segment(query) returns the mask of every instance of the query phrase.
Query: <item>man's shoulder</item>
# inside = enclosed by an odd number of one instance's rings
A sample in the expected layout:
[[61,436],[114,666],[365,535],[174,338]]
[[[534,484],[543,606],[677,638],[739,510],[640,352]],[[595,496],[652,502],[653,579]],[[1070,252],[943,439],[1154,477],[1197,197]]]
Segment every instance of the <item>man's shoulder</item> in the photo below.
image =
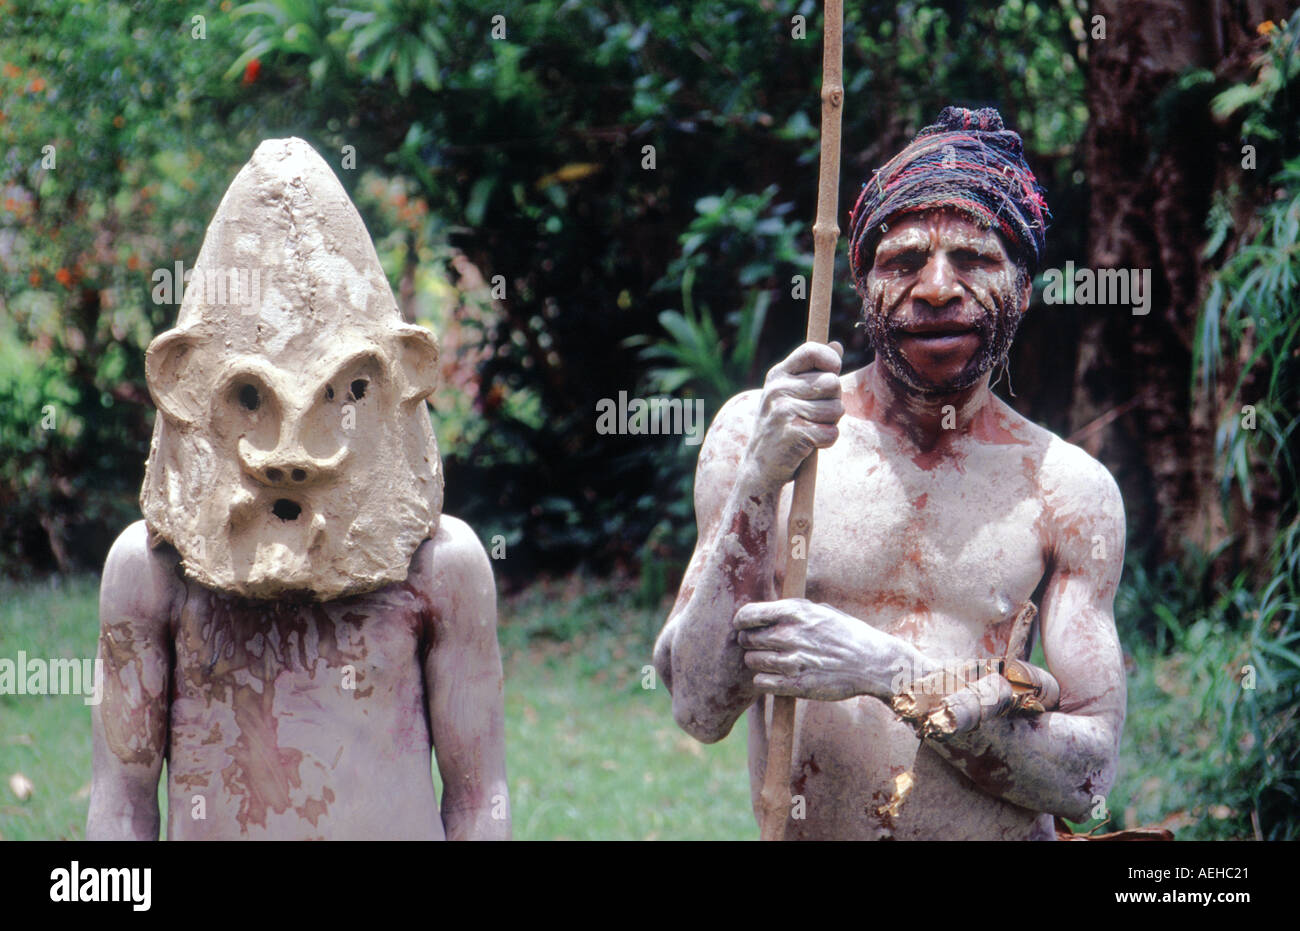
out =
[[1124,521],[1123,505],[1118,486],[1108,469],[1098,460],[1081,447],[1069,442],[1052,431],[1029,420],[1007,406],[1006,410],[1019,421],[1017,428],[1036,451],[1039,464],[1037,477],[1046,505],[1050,511],[1072,512],[1081,508],[1089,508],[1099,515]]
[[756,388],[743,391],[733,396],[724,403],[710,425],[709,435],[723,434],[740,436],[747,440],[754,423],[754,418],[758,412],[763,390]]
[[762,395],[761,389],[752,389],[738,393],[725,402],[711,422],[700,451],[696,472],[707,480],[712,471],[729,475],[734,474],[734,469],[739,463],[741,455],[753,431]]
[[422,543],[413,556],[407,582],[424,597],[440,603],[450,595],[458,595],[473,591],[494,593],[494,578],[487,552],[474,530],[464,521],[445,513],[440,515],[436,532]]
[[166,621],[176,598],[184,592],[185,582],[179,572],[180,557],[174,548],[152,536],[144,520],[138,520],[127,527],[114,541],[106,558],[101,580],[101,620],[126,619],[136,623]]

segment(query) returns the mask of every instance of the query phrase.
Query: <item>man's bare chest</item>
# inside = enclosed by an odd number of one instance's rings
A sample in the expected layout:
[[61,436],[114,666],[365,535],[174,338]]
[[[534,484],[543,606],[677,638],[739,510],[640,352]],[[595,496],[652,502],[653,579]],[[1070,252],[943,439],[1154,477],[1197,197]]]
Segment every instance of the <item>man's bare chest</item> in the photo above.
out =
[[209,718],[247,723],[287,716],[320,723],[321,732],[350,730],[348,723],[373,715],[384,717],[420,712],[423,697],[421,618],[414,596],[398,584],[368,595],[320,605],[231,599],[192,585],[174,625],[173,725]]
[[[296,830],[317,829],[339,817],[374,824],[363,786],[390,779],[412,791],[427,791],[430,739],[422,664],[421,617],[415,598],[399,584],[368,595],[322,605],[230,600],[192,585],[174,626],[175,661],[170,709],[169,782],[187,804],[201,795],[206,811],[204,823],[179,823],[184,832],[263,831],[268,836],[297,836]],[[374,775],[376,761],[384,766],[382,778]]]
[[[833,447],[820,453],[813,534],[809,547],[809,598],[830,603],[913,642],[942,650],[991,652],[1002,638],[996,629],[1036,590],[1046,569],[1045,506],[1037,482],[1039,457],[1031,447],[970,444],[953,457],[910,456],[873,428],[850,424]],[[788,493],[780,512],[783,519],[788,507]]]

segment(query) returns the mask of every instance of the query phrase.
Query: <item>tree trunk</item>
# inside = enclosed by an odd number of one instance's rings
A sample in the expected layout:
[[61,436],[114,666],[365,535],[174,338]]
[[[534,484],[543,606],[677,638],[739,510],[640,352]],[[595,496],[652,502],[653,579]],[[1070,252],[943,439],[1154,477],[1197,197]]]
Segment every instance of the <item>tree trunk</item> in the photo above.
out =
[[1228,527],[1220,512],[1213,439],[1224,397],[1209,399],[1193,387],[1192,352],[1196,320],[1213,268],[1201,258],[1206,236],[1205,222],[1214,191],[1241,169],[1241,142],[1235,128],[1215,125],[1208,109],[1215,86],[1206,81],[1179,91],[1178,80],[1193,69],[1207,69],[1221,79],[1240,80],[1248,76],[1250,59],[1262,46],[1255,29],[1262,20],[1284,18],[1287,4],[1265,0],[1199,0],[1195,2],[1127,2],[1097,0],[1084,24],[1090,35],[1104,16],[1105,38],[1090,38],[1088,80],[1090,122],[1084,141],[1084,159],[1090,187],[1088,263],[1092,268],[1151,269],[1150,313],[1141,317],[1124,306],[1073,307],[1083,318],[1075,375],[1071,423],[1073,439],[1108,465],[1120,483],[1134,540],[1151,541],[1153,560],[1177,559],[1186,540],[1208,550],[1234,532],[1238,560],[1255,561],[1269,542],[1267,527]]

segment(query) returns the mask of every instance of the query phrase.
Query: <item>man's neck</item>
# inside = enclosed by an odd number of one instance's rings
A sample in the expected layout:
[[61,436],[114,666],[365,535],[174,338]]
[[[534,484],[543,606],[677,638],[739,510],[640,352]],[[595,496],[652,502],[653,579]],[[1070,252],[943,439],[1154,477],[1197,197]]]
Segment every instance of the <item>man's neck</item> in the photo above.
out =
[[942,441],[968,432],[974,419],[993,402],[994,396],[989,387],[990,373],[986,373],[971,387],[947,393],[920,393],[910,390],[877,361],[863,369],[859,384],[864,395],[863,414],[902,432],[922,452],[930,452]]

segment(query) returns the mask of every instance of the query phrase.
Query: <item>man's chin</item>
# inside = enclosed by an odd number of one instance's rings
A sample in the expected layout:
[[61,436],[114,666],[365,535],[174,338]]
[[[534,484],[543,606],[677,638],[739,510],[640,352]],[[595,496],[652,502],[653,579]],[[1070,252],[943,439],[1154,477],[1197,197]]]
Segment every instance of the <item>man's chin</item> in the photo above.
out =
[[978,352],[975,357],[969,357],[960,364],[935,365],[922,363],[916,365],[902,352],[893,357],[884,360],[888,370],[914,393],[927,396],[940,396],[949,395],[965,390],[976,384],[990,367],[979,365]]

